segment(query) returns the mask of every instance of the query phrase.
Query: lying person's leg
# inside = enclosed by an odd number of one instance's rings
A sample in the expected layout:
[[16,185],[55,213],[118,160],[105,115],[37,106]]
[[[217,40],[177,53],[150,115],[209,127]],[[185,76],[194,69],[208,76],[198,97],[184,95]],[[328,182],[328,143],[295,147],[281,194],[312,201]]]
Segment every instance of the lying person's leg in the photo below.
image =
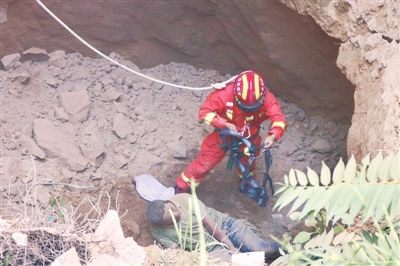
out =
[[267,241],[260,238],[259,236],[246,226],[246,224],[239,220],[231,217],[227,217],[223,222],[223,226],[229,238],[235,247],[240,248],[240,252],[246,252],[265,251],[266,258],[273,259],[279,257],[280,255],[279,249],[280,245],[276,242],[271,240]]

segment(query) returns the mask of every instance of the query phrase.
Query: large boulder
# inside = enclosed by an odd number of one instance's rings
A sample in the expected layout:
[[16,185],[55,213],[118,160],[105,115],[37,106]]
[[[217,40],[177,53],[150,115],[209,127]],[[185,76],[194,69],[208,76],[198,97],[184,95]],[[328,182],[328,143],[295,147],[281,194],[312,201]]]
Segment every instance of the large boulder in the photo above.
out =
[[76,171],[82,171],[87,168],[88,162],[82,154],[80,150],[76,145],[74,141],[61,132],[58,128],[55,127],[51,121],[44,119],[35,119],[33,128],[34,132],[34,138],[37,144],[45,153],[47,157],[54,158],[61,158],[65,160],[68,164],[71,170]]
[[88,116],[90,107],[90,103],[89,96],[87,90],[81,90],[79,91],[69,92],[65,92],[61,93],[61,103],[66,113],[70,116],[69,121],[75,124],[86,120]]
[[146,254],[143,248],[141,247],[130,237],[125,238],[122,230],[118,213],[114,210],[109,210],[106,214],[93,234],[86,236],[90,243],[88,246],[92,258],[88,265],[92,266],[97,265],[142,265],[146,260]]

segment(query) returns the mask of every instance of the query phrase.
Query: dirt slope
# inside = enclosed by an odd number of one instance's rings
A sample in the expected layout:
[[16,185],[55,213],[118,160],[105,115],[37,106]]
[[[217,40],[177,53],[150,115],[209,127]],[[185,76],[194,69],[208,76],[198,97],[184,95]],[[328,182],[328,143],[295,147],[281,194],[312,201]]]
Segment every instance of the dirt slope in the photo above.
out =
[[[96,202],[100,190],[105,190],[111,195],[112,201],[118,202],[121,214],[128,211],[121,221],[127,236],[132,236],[141,246],[153,243],[144,216],[146,202],[138,195],[132,182],[134,177],[146,173],[153,175],[167,187],[174,185],[175,179],[183,169],[197,154],[204,136],[214,129],[198,122],[197,111],[209,91],[191,91],[164,86],[137,76],[109,63],[104,59],[92,59],[76,53],[70,54],[60,51],[48,53],[41,51],[27,61],[17,60],[8,71],[1,71],[1,126],[2,134],[1,165],[2,207],[0,217],[7,218],[13,215],[9,207],[10,201],[14,207],[24,203],[24,193],[21,185],[28,183],[61,183],[56,185],[38,185],[38,198],[30,204],[46,208],[55,197],[60,196],[76,207],[87,194]],[[342,156],[346,160],[346,137],[348,127],[315,117],[308,117],[294,104],[285,102],[277,95],[289,125],[284,138],[271,149],[274,161],[270,174],[275,182],[280,182],[292,167],[303,171],[309,166],[319,172],[322,159],[332,168]],[[266,208],[259,208],[254,201],[239,192],[236,171],[225,171],[228,155],[198,189],[199,198],[212,207],[240,218],[247,218],[262,229],[262,235],[266,238],[272,231],[272,207],[276,199],[271,198]],[[184,64],[173,63],[139,71],[144,74],[176,84],[201,87],[226,80],[230,76],[221,76],[215,71],[207,71]],[[139,70],[134,64],[113,53],[111,57],[131,68]],[[257,173],[260,181],[265,168],[262,158],[257,165]],[[80,206],[82,213],[91,206]],[[87,190],[87,186],[92,186],[94,190]],[[266,130],[260,133],[265,137]],[[66,184],[82,187],[77,188]]]

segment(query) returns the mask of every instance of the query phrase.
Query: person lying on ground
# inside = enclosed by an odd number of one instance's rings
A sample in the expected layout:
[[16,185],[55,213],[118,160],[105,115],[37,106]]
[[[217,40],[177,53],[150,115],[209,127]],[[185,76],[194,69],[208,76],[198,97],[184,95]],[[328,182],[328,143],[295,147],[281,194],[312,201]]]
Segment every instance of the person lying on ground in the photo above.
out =
[[[267,241],[262,239],[250,229],[248,221],[236,219],[228,215],[206,206],[198,199],[201,216],[201,221],[204,229],[206,248],[207,252],[211,255],[230,262],[232,253],[247,252],[264,251],[267,259],[274,259],[280,256],[279,245],[276,241]],[[147,220],[152,223],[151,235],[165,248],[174,248],[179,247],[179,243],[184,243],[187,250],[195,250],[200,238],[199,227],[194,211],[189,211],[189,201],[193,202],[192,195],[185,193],[181,193],[173,196],[167,201],[159,200],[151,201],[148,205],[146,211]],[[170,210],[175,220],[181,228],[182,239],[180,239],[174,225]],[[185,230],[192,231],[192,239],[189,234],[185,237]]]

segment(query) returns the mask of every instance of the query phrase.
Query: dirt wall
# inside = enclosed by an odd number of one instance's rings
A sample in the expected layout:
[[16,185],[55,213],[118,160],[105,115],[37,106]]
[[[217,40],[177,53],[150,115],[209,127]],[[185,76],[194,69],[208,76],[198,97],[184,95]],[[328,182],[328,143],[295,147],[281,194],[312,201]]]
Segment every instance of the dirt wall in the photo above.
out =
[[337,64],[345,75],[355,86],[354,100],[355,106],[352,122],[348,137],[348,154],[354,154],[356,158],[360,159],[369,153],[374,157],[381,149],[384,154],[400,150],[400,92],[399,81],[400,67],[399,24],[400,18],[398,1],[310,1],[282,1],[299,13],[311,15],[320,26],[331,36],[338,38],[342,41],[337,60]]
[[[370,152],[374,155],[379,149],[387,153],[400,148],[399,68],[398,1],[281,1],[244,2],[218,1],[189,1],[173,2],[169,1],[129,2],[87,1],[75,2],[63,1],[43,3],[84,39],[107,55],[114,51],[143,68],[174,62],[184,62],[201,68],[218,70],[221,74],[235,74],[244,69],[252,68],[262,73],[272,91],[287,101],[295,103],[312,116],[317,115],[335,122],[351,124],[348,142],[348,154],[355,154],[358,159]],[[2,1],[1,8],[1,56],[13,53],[20,53],[33,46],[44,49],[48,52],[63,50],[68,53],[77,51],[85,56],[96,55],[67,32],[34,1]]]
[[[353,86],[340,71],[335,64],[338,52],[338,40],[327,35],[314,21],[310,16],[301,15],[276,1],[247,1],[243,2],[223,1],[125,1],[121,2],[99,1],[81,1],[77,2],[63,1],[42,1],[49,9],[81,37],[106,55],[114,51],[144,69],[171,62],[183,62],[201,68],[218,70],[221,74],[235,74],[244,69],[255,69],[262,74],[273,92],[291,102],[295,102],[306,111],[308,115],[318,115],[334,121],[349,124],[354,107],[352,96],[354,92]],[[85,56],[96,56],[62,27],[34,1],[16,1],[11,2],[7,8],[7,19],[2,25],[1,56],[26,50],[32,47],[39,47],[50,53],[56,50],[63,50],[68,53],[77,51]]]

